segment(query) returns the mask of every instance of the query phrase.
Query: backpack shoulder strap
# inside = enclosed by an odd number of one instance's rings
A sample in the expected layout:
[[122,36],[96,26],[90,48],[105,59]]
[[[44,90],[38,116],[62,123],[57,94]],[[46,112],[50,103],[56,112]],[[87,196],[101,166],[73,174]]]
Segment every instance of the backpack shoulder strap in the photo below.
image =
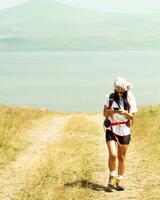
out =
[[111,108],[114,100],[115,93],[111,93],[109,96],[109,110]]

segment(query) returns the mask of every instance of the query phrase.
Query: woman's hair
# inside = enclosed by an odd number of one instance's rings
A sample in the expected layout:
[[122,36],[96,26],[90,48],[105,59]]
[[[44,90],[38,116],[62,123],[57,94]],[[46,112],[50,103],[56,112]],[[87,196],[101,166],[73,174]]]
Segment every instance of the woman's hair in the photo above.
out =
[[[124,101],[124,108],[125,110],[129,110],[130,106],[129,102],[128,101],[128,97],[127,99],[128,95],[128,93],[129,92],[125,91],[122,97]],[[114,100],[118,105],[120,108],[119,101],[120,99],[118,95],[117,94],[116,90],[115,89],[114,93],[115,91]]]

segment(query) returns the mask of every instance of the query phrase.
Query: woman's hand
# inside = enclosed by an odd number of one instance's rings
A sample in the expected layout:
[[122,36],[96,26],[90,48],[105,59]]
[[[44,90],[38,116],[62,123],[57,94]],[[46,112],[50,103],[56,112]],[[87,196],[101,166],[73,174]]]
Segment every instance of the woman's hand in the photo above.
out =
[[109,116],[115,114],[115,113],[114,109],[107,109],[107,112]]
[[128,113],[128,111],[124,110],[120,109],[122,110],[118,110],[117,113],[121,115],[125,115],[126,118],[132,120],[133,118],[133,114],[132,113]]
[[112,109],[109,109],[105,106],[104,105],[103,114],[106,118],[114,114],[118,113],[118,110],[115,110],[111,108]]
[[125,110],[119,109],[121,110],[117,110],[117,113],[121,115],[127,115],[129,113]]

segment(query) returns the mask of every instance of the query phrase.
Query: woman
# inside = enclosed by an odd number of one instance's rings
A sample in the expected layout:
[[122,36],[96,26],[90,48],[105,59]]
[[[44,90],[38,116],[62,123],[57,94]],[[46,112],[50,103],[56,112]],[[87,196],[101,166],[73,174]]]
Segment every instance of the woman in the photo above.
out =
[[118,190],[124,190],[124,185],[123,187],[122,182],[125,170],[125,162],[126,154],[131,137],[131,133],[130,126],[132,120],[133,122],[134,113],[138,112],[137,111],[137,108],[134,96],[132,92],[131,91],[131,84],[127,82],[125,78],[119,77],[115,79],[114,84],[114,93],[107,95],[105,99],[105,103],[104,107],[103,114],[105,117],[104,125],[106,136],[106,141],[108,149],[109,155],[108,164],[110,173],[109,176],[108,188],[111,192],[113,187],[114,188]]

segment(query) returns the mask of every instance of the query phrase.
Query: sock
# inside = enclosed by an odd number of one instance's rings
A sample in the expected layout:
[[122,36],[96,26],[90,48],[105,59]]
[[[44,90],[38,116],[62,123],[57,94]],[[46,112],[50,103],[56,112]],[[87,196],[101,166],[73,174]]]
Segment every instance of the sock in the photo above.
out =
[[123,178],[123,175],[119,175],[116,177],[120,180],[124,179]]
[[110,172],[110,176],[116,176],[116,172],[115,171],[111,171],[113,172]]

